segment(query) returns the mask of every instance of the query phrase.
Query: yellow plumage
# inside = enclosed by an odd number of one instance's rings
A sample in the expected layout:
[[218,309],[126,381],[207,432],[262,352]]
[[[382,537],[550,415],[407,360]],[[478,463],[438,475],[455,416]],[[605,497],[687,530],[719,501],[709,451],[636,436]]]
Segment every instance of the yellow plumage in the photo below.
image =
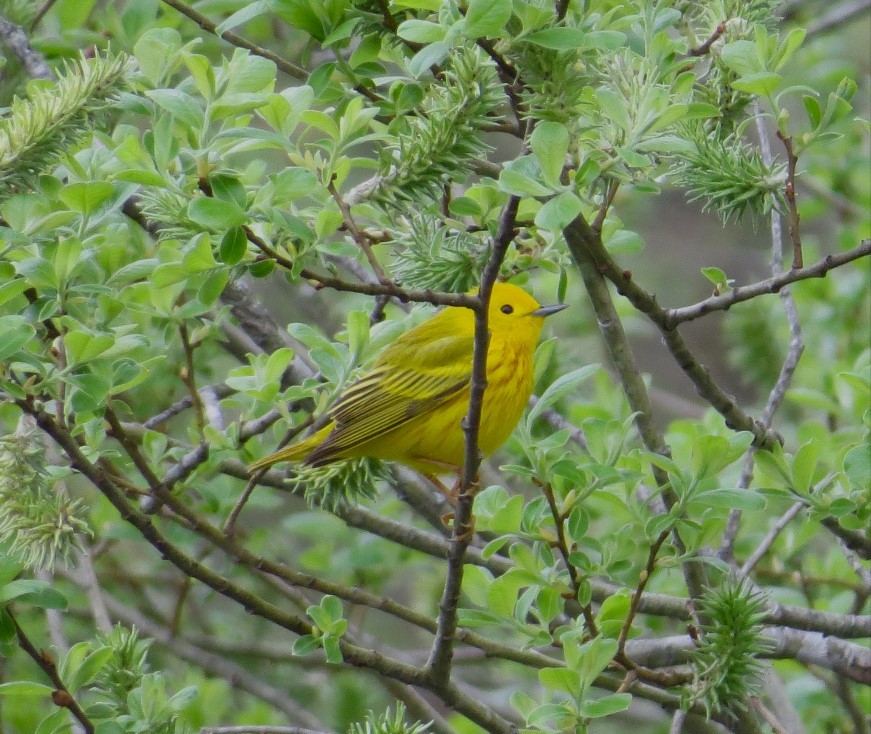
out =
[[[347,388],[329,412],[330,423],[304,440],[253,463],[248,469],[252,471],[283,461],[301,461],[314,467],[345,459],[367,456],[402,463],[428,476],[458,470],[464,462],[464,434],[461,423],[468,410],[474,339],[474,312],[462,307],[447,307],[428,320],[404,334],[382,352],[371,370]],[[498,283],[493,288],[488,315],[490,334],[487,363],[487,381],[479,433],[479,449],[486,455],[496,450],[508,437],[521,416],[532,390],[532,358],[545,315],[561,310],[563,306],[541,307],[531,295],[514,285]]]

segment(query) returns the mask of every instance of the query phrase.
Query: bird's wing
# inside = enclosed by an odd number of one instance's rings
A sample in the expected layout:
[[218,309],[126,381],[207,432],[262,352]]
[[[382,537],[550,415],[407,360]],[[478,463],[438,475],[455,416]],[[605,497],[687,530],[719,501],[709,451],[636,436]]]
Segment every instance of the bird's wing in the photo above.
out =
[[346,452],[437,408],[468,386],[470,380],[473,339],[460,336],[450,336],[434,339],[414,340],[416,344],[395,344],[385,352],[371,371],[347,388],[330,411],[335,427],[328,437],[307,458],[307,462],[315,465],[337,458],[338,454]]

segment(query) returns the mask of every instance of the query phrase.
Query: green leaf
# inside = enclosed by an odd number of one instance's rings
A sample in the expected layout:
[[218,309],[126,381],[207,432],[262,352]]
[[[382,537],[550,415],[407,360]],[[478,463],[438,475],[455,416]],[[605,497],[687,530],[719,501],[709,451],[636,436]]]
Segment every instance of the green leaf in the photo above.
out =
[[30,604],[37,607],[47,609],[65,609],[68,603],[66,597],[43,581],[27,579],[19,579],[0,587],[0,605],[4,605],[14,600]]
[[576,671],[565,668],[544,668],[539,671],[539,680],[545,688],[562,691],[574,697],[579,695],[581,687],[581,679],[579,675]]
[[452,43],[448,41],[437,41],[422,47],[408,63],[408,70],[411,75],[416,78],[418,77],[431,67],[440,63],[445,59],[452,48]]
[[631,704],[633,698],[631,694],[625,693],[610,694],[600,699],[583,701],[579,709],[579,713],[586,718],[597,718],[609,716],[627,709]]
[[396,32],[399,37],[409,42],[426,44],[441,41],[445,38],[446,32],[446,28],[439,24],[417,19],[411,19],[403,22],[399,25]]
[[200,129],[203,125],[203,110],[197,100],[189,95],[177,89],[157,89],[144,92],[160,107],[165,110],[177,120],[194,130]]
[[203,227],[213,230],[220,231],[245,224],[247,220],[247,213],[237,205],[231,202],[222,201],[209,197],[199,197],[190,202],[187,208],[187,215],[189,219]]
[[871,484],[871,446],[865,444],[854,447],[848,451],[844,458],[843,465],[843,469],[851,486],[857,489],[866,490]]
[[465,17],[464,36],[474,39],[478,38],[497,37],[501,36],[505,26],[512,13],[512,0],[470,0]]
[[753,512],[763,510],[766,504],[765,498],[755,490],[746,489],[742,490],[734,489],[717,489],[699,493],[693,496],[689,504],[704,507],[712,507],[728,509],[737,509]]
[[33,338],[35,330],[21,315],[0,316],[0,360],[5,360],[11,357]]
[[0,695],[5,695],[18,697],[51,696],[55,689],[47,685],[26,681],[17,681],[0,684]]
[[341,652],[339,641],[337,638],[330,636],[323,638],[323,647],[325,652],[326,662],[333,664],[341,664],[343,661],[343,656]]
[[584,33],[578,28],[559,27],[540,30],[523,37],[523,40],[548,49],[557,50],[569,50],[582,48]]
[[725,292],[731,289],[730,281],[725,273],[722,269],[715,267],[702,267],[701,271],[705,278],[709,280],[714,285],[717,290],[718,294]]
[[154,269],[150,282],[154,288],[164,288],[184,281],[191,275],[181,263],[173,262],[175,263],[165,263]]
[[81,330],[67,332],[64,338],[64,343],[67,355],[67,359],[70,364],[80,364],[94,359],[114,345],[114,338],[107,334],[102,334]]
[[750,75],[764,71],[758,57],[756,45],[749,40],[739,40],[724,45],[720,53],[720,60],[740,76]]
[[562,123],[547,121],[542,121],[537,124],[530,138],[530,145],[533,153],[537,159],[545,181],[554,188],[558,189],[562,187],[560,179],[566,160],[569,144],[569,131]]
[[114,649],[108,646],[103,646],[91,652],[75,669],[71,670],[71,674],[68,678],[64,678],[64,682],[70,691],[74,692],[87,685],[92,682],[95,678],[112,658],[114,654]]
[[218,200],[234,204],[241,209],[247,208],[247,195],[244,187],[238,177],[226,174],[215,174],[209,180],[214,198]]
[[218,258],[227,265],[234,265],[241,261],[246,254],[248,242],[246,234],[241,226],[235,226],[229,228],[222,237],[218,252]]
[[589,364],[561,376],[552,383],[537,401],[535,406],[530,410],[527,419],[527,424],[531,425],[542,413],[563,397],[576,389],[580,384],[588,379],[599,370],[600,364]]
[[794,484],[793,489],[802,494],[807,494],[811,488],[816,470],[820,451],[820,445],[818,441],[812,440],[802,445],[795,454],[792,465],[792,473]]
[[533,156],[523,156],[507,163],[503,168],[499,177],[499,188],[506,193],[519,196],[539,197],[551,194],[552,190],[539,182],[542,176],[537,159]]
[[734,89],[748,93],[763,96],[770,96],[778,87],[782,79],[780,75],[772,72],[760,72],[744,76],[730,83]]
[[103,181],[93,181],[69,184],[58,192],[58,197],[71,209],[83,215],[87,216],[93,213],[105,202],[112,197],[114,190],[112,185]]
[[579,197],[572,192],[566,191],[548,200],[536,214],[534,221],[538,227],[555,231],[563,229],[583,210],[583,204]]
[[[11,280],[1,285],[0,286],[0,305],[16,297],[25,291],[30,286],[24,279],[20,279]],[[0,343],[2,343],[2,339],[0,339]]]
[[523,497],[520,495],[515,495],[494,513],[489,524],[489,529],[493,532],[503,534],[509,534],[516,533],[520,530],[523,507]]
[[233,13],[216,27],[214,33],[220,37],[226,31],[242,25],[253,19],[262,15],[274,12],[276,5],[275,0],[255,0],[257,1],[247,3],[241,7],[241,9]]
[[304,635],[295,640],[292,647],[292,652],[294,656],[308,656],[320,647],[320,643],[318,639],[312,635]]

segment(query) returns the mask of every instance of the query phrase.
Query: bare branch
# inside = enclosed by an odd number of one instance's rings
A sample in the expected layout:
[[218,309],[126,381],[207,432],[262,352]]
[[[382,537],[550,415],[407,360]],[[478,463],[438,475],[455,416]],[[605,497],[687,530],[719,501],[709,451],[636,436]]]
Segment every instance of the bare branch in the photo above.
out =
[[0,17],[0,42],[18,59],[28,76],[35,79],[55,79],[55,75],[42,56],[31,47],[26,33],[22,28]]
[[53,703],[59,707],[66,708],[81,725],[87,734],[94,734],[94,726],[76,699],[65,686],[58,673],[57,667],[54,660],[47,652],[38,650],[30,640],[9,608],[5,607],[6,615],[11,621],[14,627],[19,646],[48,677],[55,689],[51,696]]
[[648,308],[643,310],[652,320],[665,329],[672,329],[682,323],[697,319],[713,311],[728,310],[732,305],[749,300],[765,294],[777,293],[786,285],[810,278],[824,277],[831,270],[871,254],[871,239],[866,239],[853,249],[832,255],[828,255],[813,265],[796,270],[791,270],[765,280],[745,286],[734,288],[718,296],[713,296],[693,305],[671,309]]

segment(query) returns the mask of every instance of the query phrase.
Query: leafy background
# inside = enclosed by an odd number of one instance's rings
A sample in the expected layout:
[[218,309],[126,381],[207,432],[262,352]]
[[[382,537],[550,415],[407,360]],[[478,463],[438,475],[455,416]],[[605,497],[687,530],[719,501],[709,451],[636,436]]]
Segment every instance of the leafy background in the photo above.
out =
[[[868,4],[862,2],[482,0],[236,0],[101,2],[1,1],[0,195],[0,730],[12,732],[355,732],[598,731],[867,731],[871,712],[869,639],[869,283]],[[551,320],[535,358],[536,400],[503,450],[480,466],[481,492],[449,507],[420,476],[369,460],[291,474],[279,469],[248,478],[245,465],[303,432],[383,346],[444,303],[481,304],[458,295],[498,275],[571,308]],[[475,534],[456,533],[442,519],[450,511],[460,528],[474,512]]]

